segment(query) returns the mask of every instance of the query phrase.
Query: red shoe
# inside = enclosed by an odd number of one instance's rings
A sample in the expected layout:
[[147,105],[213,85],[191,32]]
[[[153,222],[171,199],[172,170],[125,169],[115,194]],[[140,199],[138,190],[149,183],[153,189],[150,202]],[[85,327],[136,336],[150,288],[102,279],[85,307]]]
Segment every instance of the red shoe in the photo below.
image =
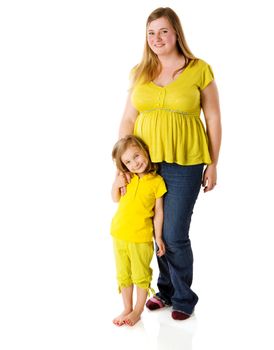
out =
[[146,307],[150,310],[152,311],[157,309],[164,308],[165,306],[164,302],[160,299],[158,299],[158,298],[154,296],[150,298],[146,303]]
[[174,310],[171,315],[174,320],[185,320],[189,318],[190,318],[191,315],[185,313],[181,311]]

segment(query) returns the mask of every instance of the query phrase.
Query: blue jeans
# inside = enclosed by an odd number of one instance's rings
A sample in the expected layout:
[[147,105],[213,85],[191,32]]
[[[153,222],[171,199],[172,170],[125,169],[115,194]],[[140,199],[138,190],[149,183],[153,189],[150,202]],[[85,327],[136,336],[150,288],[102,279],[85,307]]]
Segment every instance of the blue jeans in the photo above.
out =
[[158,264],[160,272],[157,285],[159,290],[157,296],[164,300],[167,304],[172,305],[174,310],[178,310],[190,314],[194,311],[195,306],[198,301],[198,297],[191,289],[193,273],[193,257],[190,239],[189,238],[189,229],[194,205],[198,196],[201,185],[203,169],[203,164],[184,166],[163,162],[159,164],[159,174],[164,178],[167,188],[167,192],[164,198],[164,214],[163,237],[166,247],[166,254],[161,257],[157,257]]

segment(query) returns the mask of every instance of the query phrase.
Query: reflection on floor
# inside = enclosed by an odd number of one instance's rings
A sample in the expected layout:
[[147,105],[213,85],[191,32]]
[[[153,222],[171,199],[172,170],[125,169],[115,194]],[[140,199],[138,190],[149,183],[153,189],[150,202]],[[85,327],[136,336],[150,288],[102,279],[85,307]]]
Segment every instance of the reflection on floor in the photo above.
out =
[[124,326],[120,327],[113,326],[110,334],[107,335],[111,337],[112,341],[111,345],[113,349],[118,349],[119,344],[123,350],[123,344],[130,344],[130,349],[140,349],[175,350],[192,350],[192,339],[196,329],[196,324],[197,322],[194,314],[190,319],[183,321],[176,321],[171,318],[171,308],[165,308],[167,309],[154,311],[145,310],[140,321],[133,327]]

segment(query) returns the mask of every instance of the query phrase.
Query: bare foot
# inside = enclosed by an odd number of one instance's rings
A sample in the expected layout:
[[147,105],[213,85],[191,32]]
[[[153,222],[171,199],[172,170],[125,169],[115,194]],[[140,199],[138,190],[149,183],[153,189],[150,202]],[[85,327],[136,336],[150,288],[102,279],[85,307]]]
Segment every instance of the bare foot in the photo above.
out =
[[124,310],[120,315],[113,319],[113,323],[117,326],[121,326],[125,324],[126,317],[130,314],[131,310],[127,311],[129,310]]
[[132,312],[127,315],[124,319],[124,321],[127,325],[132,326],[133,326],[139,321],[141,317],[140,317],[142,312],[138,312],[134,310]]

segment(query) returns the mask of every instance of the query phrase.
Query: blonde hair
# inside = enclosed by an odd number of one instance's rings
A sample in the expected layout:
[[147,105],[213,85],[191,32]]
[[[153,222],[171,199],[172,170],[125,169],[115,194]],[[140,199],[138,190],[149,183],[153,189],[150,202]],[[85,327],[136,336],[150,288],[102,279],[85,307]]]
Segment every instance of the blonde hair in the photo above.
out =
[[125,164],[122,161],[122,156],[129,146],[134,146],[138,148],[144,155],[147,159],[148,161],[148,165],[145,171],[145,173],[154,172],[157,170],[157,165],[151,161],[149,153],[148,147],[144,142],[143,140],[136,136],[130,135],[128,135],[123,138],[116,142],[116,143],[113,148],[112,153],[112,157],[115,162],[118,169],[123,172],[127,172],[129,171]]
[[[193,55],[188,46],[185,38],[182,26],[180,20],[178,16],[171,8],[167,7],[161,7],[156,9],[148,16],[146,24],[146,28],[153,21],[162,17],[165,17],[169,22],[175,31],[177,38],[177,47],[178,53],[183,55],[185,59],[185,68],[193,59],[194,63],[197,58]],[[157,55],[153,52],[149,46],[146,38],[144,50],[142,60],[138,65],[133,68],[132,73],[132,88],[139,82],[146,83],[154,80],[159,74],[161,70],[161,64]],[[182,67],[173,73],[174,77],[183,67]]]

